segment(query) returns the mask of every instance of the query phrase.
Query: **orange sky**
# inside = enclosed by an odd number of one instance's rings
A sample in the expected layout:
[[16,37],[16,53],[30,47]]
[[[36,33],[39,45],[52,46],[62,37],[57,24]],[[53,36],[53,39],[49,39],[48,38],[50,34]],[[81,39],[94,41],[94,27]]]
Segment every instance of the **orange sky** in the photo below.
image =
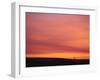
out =
[[87,15],[82,15],[66,14],[62,14],[44,13],[35,13],[27,12],[26,15],[26,53],[27,57],[50,57],[67,58],[74,58],[74,57],[78,59],[81,58],[89,58],[89,16]]

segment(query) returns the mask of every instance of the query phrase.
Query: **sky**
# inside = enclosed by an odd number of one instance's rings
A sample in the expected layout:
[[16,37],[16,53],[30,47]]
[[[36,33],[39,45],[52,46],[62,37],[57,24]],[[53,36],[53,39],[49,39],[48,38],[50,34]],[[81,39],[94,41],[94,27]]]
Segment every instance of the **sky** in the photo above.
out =
[[42,57],[65,58],[69,58],[74,59],[72,58],[81,59],[89,59],[89,15],[82,15],[70,14],[66,14],[48,13],[42,13],[26,12],[26,57]]

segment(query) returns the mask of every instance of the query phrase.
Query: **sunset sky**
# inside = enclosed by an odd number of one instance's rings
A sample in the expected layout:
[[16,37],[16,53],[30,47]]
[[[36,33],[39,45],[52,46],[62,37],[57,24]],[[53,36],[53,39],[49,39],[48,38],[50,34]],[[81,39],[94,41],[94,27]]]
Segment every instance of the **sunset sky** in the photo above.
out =
[[57,58],[74,59],[72,58],[79,59],[89,59],[89,17],[88,15],[84,15],[66,14],[62,14],[46,13],[42,13],[26,12],[26,57],[30,57],[34,58],[35,57]]

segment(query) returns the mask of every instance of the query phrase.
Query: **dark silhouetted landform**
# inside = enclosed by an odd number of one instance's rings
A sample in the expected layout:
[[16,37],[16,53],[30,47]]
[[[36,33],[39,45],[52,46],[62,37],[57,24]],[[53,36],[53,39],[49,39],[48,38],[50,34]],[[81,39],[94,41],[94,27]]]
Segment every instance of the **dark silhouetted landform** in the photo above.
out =
[[56,58],[26,58],[26,67],[35,67],[48,66],[56,66],[69,65],[76,65],[89,64],[89,59],[70,59]]

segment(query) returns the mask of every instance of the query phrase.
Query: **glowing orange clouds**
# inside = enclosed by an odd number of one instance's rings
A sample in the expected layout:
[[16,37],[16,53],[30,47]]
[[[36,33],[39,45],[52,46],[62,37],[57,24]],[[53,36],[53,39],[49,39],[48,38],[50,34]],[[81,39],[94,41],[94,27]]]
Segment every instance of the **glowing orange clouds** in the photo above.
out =
[[[37,13],[27,12],[26,15],[26,56],[29,57],[50,57],[67,58],[71,58],[76,57],[74,58],[80,59],[89,58],[89,16],[87,15],[82,15],[66,14],[62,14],[44,13]],[[63,52],[58,52],[61,51]]]

